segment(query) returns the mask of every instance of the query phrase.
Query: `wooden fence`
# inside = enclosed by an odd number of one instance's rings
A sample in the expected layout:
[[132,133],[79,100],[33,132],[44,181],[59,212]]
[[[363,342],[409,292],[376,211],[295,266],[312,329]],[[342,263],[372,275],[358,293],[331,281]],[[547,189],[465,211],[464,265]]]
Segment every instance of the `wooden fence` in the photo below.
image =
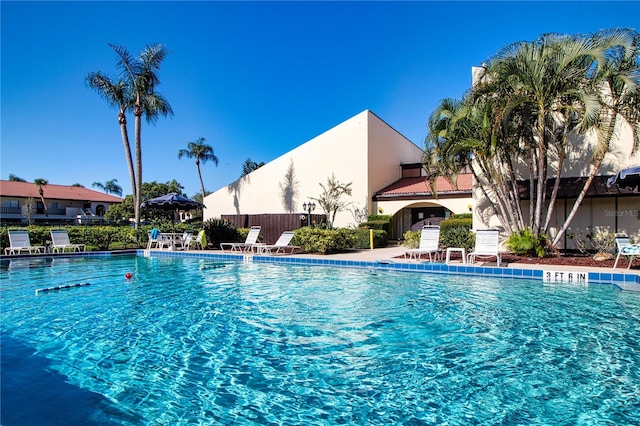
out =
[[[251,214],[229,215],[223,215],[220,217],[232,223],[239,228],[248,228],[252,226],[261,226],[261,232],[264,238],[264,243],[269,244],[274,244],[282,233],[282,232],[295,230],[308,225],[307,214]],[[325,223],[327,217],[323,214],[312,214],[310,217],[312,226]]]

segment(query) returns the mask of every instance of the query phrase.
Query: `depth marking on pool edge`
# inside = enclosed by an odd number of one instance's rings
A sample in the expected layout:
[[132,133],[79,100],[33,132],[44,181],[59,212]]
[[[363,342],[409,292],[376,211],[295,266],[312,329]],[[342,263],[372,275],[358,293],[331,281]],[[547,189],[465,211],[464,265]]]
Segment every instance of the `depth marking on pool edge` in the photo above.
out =
[[543,282],[558,283],[584,284],[588,284],[588,274],[585,272],[556,271],[556,270],[543,270]]
[[73,284],[58,286],[45,288],[37,289],[36,288],[35,293],[36,297],[39,293],[48,293],[46,292],[61,290],[74,288],[79,287],[88,286],[91,284],[89,283],[76,283],[78,284]]

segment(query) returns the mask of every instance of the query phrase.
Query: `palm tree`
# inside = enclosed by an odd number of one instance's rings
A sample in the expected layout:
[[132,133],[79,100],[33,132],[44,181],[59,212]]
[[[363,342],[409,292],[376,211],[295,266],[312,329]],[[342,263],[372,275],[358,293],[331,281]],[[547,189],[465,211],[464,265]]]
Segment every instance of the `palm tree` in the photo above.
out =
[[136,190],[134,194],[135,223],[137,228],[140,221],[140,211],[142,184],[143,180],[142,175],[141,118],[144,114],[148,123],[155,123],[160,115],[166,116],[174,114],[168,102],[155,88],[160,84],[157,74],[161,63],[168,54],[168,50],[162,44],[147,45],[137,57],[132,57],[125,48],[114,44],[109,45],[115,51],[118,57],[117,65],[122,71],[123,78],[129,91],[128,106],[132,106],[134,118],[135,152],[135,164]]
[[47,185],[48,181],[42,178],[38,178],[34,180],[34,184],[38,187],[38,191],[40,196],[41,201],[43,205],[45,216],[48,216],[48,209],[45,200],[44,195],[44,191],[43,187]]
[[595,37],[611,45],[605,60],[600,66],[598,74],[594,76],[593,81],[595,89],[600,95],[600,114],[598,119],[591,127],[597,130],[598,137],[597,144],[591,159],[591,166],[589,175],[584,185],[563,225],[554,239],[552,245],[558,244],[569,226],[607,154],[613,150],[612,142],[615,138],[615,131],[618,127],[620,121],[626,122],[631,129],[633,141],[630,156],[640,147],[640,84],[639,80],[640,72],[640,66],[638,59],[640,52],[640,34],[632,30],[616,30],[598,32]]
[[213,161],[217,167],[219,161],[218,157],[215,155],[212,147],[204,143],[207,140],[203,137],[199,137],[195,142],[187,142],[187,149],[180,149],[178,153],[178,158],[181,159],[184,155],[188,158],[195,158],[195,162],[201,187],[201,192],[203,199],[206,195],[203,180],[201,174],[200,163],[204,164],[208,161]]
[[520,205],[517,201],[518,188],[515,182],[513,160],[516,156],[517,146],[506,142],[499,143],[496,131],[492,126],[492,105],[488,102],[474,103],[469,95],[460,101],[453,99],[444,99],[428,119],[428,136],[425,142],[425,150],[423,158],[423,165],[433,193],[437,196],[436,177],[443,176],[455,187],[458,174],[465,170],[470,170],[489,205],[507,229],[518,230],[524,226]]
[[91,186],[102,189],[105,193],[110,194],[116,194],[122,196],[123,191],[121,187],[117,183],[117,179],[113,179],[104,183],[98,182],[94,182]]
[[[496,100],[495,104],[501,106],[494,113],[494,127],[507,131],[512,130],[502,124],[512,121],[523,123],[523,127],[518,127],[520,135],[512,134],[529,152],[531,199],[531,228],[536,236],[545,233],[552,215],[567,148],[567,134],[589,126],[598,116],[599,110],[598,97],[589,82],[589,76],[594,66],[602,60],[605,50],[601,44],[588,37],[547,34],[532,42],[520,42],[509,45],[497,53],[486,68],[485,77],[474,89],[475,96]],[[546,191],[549,163],[552,157],[557,158],[555,173],[555,183],[550,199],[546,199]],[[546,221],[543,217],[543,207],[547,204]],[[520,137],[529,133],[529,138]]]
[[122,140],[128,168],[133,197],[134,201],[137,197],[138,189],[136,183],[136,178],[130,144],[128,134],[126,112],[132,105],[131,98],[130,89],[127,83],[123,80],[114,82],[108,77],[100,72],[93,72],[86,75],[86,81],[88,86],[96,90],[112,106],[118,107],[118,122],[120,127]]

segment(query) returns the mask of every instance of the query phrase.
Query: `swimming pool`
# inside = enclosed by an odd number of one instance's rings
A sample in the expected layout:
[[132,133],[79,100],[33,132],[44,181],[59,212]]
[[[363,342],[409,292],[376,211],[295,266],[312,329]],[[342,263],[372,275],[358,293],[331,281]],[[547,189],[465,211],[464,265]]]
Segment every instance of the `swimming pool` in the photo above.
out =
[[[370,269],[329,268],[320,266],[227,263],[193,258],[117,257],[104,259],[81,258],[15,261],[2,273],[2,424],[123,424],[127,425],[226,424],[452,424],[634,424],[640,405],[640,295],[606,286],[544,285],[541,281],[442,275]],[[36,289],[74,283],[91,283],[83,287],[34,295]]]

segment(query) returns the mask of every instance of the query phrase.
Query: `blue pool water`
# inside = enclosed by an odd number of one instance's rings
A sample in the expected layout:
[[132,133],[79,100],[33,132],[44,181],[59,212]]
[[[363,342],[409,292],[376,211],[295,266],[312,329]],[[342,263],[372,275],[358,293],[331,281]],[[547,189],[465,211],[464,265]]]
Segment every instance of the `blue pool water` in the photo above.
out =
[[[214,424],[329,425],[337,424],[474,425],[567,425],[638,424],[640,404],[640,295],[606,286],[543,285],[540,281],[492,279],[389,271],[261,264],[223,264],[209,260],[124,257],[109,259],[68,259],[17,261],[0,271],[2,304],[2,425],[210,425]],[[35,289],[76,283],[91,283],[83,287],[35,295]]]

